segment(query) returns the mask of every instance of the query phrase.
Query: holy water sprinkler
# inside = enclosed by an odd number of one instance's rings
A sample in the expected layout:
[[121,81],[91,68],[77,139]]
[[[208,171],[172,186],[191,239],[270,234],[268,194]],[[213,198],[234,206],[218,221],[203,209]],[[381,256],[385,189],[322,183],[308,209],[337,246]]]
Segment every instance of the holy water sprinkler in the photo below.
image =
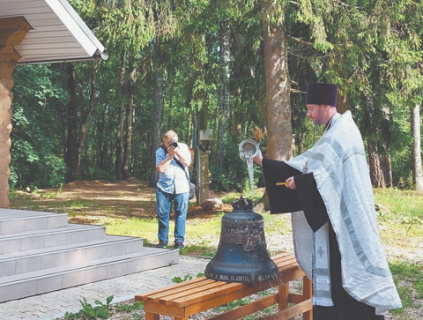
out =
[[259,146],[258,142],[252,139],[244,139],[239,145],[239,154],[241,159],[245,162],[250,158],[252,159],[257,155],[259,150]]
[[253,166],[253,158],[258,154],[259,150],[259,146],[258,142],[252,139],[247,139],[242,141],[239,145],[239,153],[240,157],[243,161],[247,163],[248,170],[250,183],[250,189],[253,190],[254,188]]
[[258,155],[259,151],[259,143],[265,134],[260,128],[256,127],[250,130],[253,135],[254,139],[246,139],[242,141],[239,145],[239,153],[240,157],[243,161],[247,163],[248,170],[250,182],[250,189],[253,190],[254,188],[253,165],[253,158]]

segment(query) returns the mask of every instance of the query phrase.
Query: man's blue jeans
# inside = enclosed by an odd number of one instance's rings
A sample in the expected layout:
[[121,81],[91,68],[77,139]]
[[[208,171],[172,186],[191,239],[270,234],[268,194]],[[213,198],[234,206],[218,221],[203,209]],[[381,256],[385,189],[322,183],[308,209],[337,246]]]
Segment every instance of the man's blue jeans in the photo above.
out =
[[187,213],[189,200],[189,192],[185,193],[177,194],[171,194],[164,192],[160,189],[156,187],[157,216],[159,224],[158,237],[165,245],[168,244],[169,220],[172,202],[172,200],[174,204],[175,218],[175,225],[174,232],[175,244],[179,242],[184,243],[185,227]]

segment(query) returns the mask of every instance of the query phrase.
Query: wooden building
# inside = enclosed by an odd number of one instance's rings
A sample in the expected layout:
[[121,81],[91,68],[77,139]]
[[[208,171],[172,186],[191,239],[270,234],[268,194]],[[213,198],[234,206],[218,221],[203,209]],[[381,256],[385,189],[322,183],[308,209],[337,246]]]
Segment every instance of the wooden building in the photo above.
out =
[[66,0],[0,0],[0,143],[0,207],[7,208],[9,204],[8,196],[10,171],[9,166],[11,159],[10,150],[11,144],[10,133],[12,129],[11,118],[12,114],[13,86],[13,72],[17,64],[49,63],[95,59],[107,59],[102,45]]

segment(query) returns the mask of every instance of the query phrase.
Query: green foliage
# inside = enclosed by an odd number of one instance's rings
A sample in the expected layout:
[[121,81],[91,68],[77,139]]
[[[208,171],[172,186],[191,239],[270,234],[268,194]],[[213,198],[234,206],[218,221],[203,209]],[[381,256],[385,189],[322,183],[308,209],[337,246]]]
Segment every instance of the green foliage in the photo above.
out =
[[423,206],[423,196],[420,194],[412,191],[402,190],[394,188],[390,188],[388,189],[374,189],[375,199],[375,203],[384,203],[386,207],[388,207],[391,213],[391,217],[400,218],[406,218],[410,221],[423,220],[423,212],[421,209]]
[[[186,275],[182,278],[178,276],[173,278],[172,281],[172,282],[177,283],[179,283],[191,280],[193,279],[193,276],[191,275]],[[203,273],[199,273],[198,275],[197,273],[197,278],[199,277],[203,277],[204,275]]]
[[215,250],[210,250],[212,249],[208,246],[202,243],[201,244],[195,245],[186,246],[183,250],[183,253],[188,255],[193,254],[195,255],[199,253],[200,252],[203,257],[213,257],[215,253]]
[[192,280],[192,276],[190,275],[185,275],[183,278],[179,277],[174,277],[172,280],[172,282],[176,283],[180,283],[185,281]]
[[[141,237],[149,239],[152,244],[157,240],[157,234],[158,222],[154,219],[138,219],[132,218],[130,219],[107,219],[105,223],[106,223],[107,227],[107,233],[111,234],[122,235],[129,235]],[[173,223],[171,220],[171,226]]]
[[[247,164],[240,159],[239,155],[238,144],[231,142],[227,142],[220,146],[224,151],[228,165],[228,169],[224,170],[220,169],[215,163],[210,163],[209,169],[211,174],[211,183],[210,188],[216,191],[228,191],[249,192],[250,188],[249,183],[249,178]],[[255,187],[263,185],[260,179],[262,176],[262,170],[260,166],[254,165],[253,169],[254,171],[254,181]]]
[[415,298],[419,299],[423,299],[423,267],[415,263],[411,264],[404,262],[396,262],[394,263],[390,263],[390,268],[395,280],[400,296],[403,306],[402,308],[392,311],[393,315],[394,314],[404,313],[404,309],[413,308],[417,309],[422,307],[422,303],[415,303]]
[[210,188],[213,190],[218,191],[241,190],[244,186],[244,182],[243,178],[240,182],[240,177],[237,177],[237,171],[231,171],[227,173],[222,172],[215,164],[211,164],[209,168],[211,175],[211,181]]
[[110,304],[113,299],[113,295],[106,298],[106,302],[105,304],[98,300],[94,301],[95,306],[90,305],[84,297],[80,302],[82,307],[80,311],[76,313],[72,313],[66,312],[65,317],[66,320],[81,319],[109,319]]
[[53,121],[57,113],[47,101],[55,102],[66,97],[60,86],[60,80],[56,84],[55,79],[60,79],[60,74],[43,66],[23,66],[16,69],[15,93],[14,110],[12,120],[14,127],[11,136],[13,142],[11,150],[13,161],[11,165],[11,174],[10,183],[12,187],[33,186],[43,187],[58,186],[63,183],[66,172],[66,167],[61,156],[61,141],[57,139],[56,130],[61,130],[59,121]]
[[240,198],[240,194],[235,192],[230,192],[232,193],[228,193],[222,196],[221,199],[223,203],[231,203],[236,200]]
[[244,299],[240,299],[229,303],[227,303],[227,306],[228,310],[232,310],[238,307],[243,306],[249,303],[248,302],[248,301]]
[[73,209],[80,208],[84,207],[84,203],[82,201],[76,200],[69,200],[67,205],[68,207]]
[[132,304],[118,304],[116,307],[116,309],[122,312],[128,313],[131,312],[138,310],[143,310],[144,305],[142,301],[136,301]]
[[208,258],[212,259],[216,254],[217,250],[212,251],[204,250],[203,249],[201,256],[201,257]]
[[[263,120],[266,102],[265,92],[266,80],[263,57],[263,26],[282,28],[288,36],[289,73],[294,89],[304,92],[306,82],[325,81],[339,84],[340,96],[347,96],[366,143],[379,147],[390,146],[394,183],[408,189],[411,175],[410,148],[409,108],[421,102],[423,86],[422,71],[423,3],[401,0],[388,4],[384,1],[355,1],[346,3],[323,0],[277,1],[272,2],[207,0],[177,1],[90,1],[72,0],[72,4],[105,47],[111,59],[95,64],[96,76],[94,105],[87,123],[87,138],[80,151],[82,179],[115,179],[117,141],[132,128],[132,145],[129,151],[128,174],[147,180],[155,168],[151,160],[153,118],[154,76],[157,66],[164,70],[163,119],[159,120],[163,131],[171,128],[180,134],[180,140],[192,144],[199,129],[211,128],[215,132],[210,151],[211,190],[248,192],[245,182],[248,177],[247,167],[239,158],[237,144],[253,126],[267,127]],[[32,186],[43,187],[65,184],[68,119],[67,108],[69,101],[66,64],[16,66],[13,107],[12,158],[10,183],[12,187]],[[74,63],[77,97],[77,137],[81,136],[82,119],[89,107],[91,62]],[[305,119],[303,94],[291,93],[292,124],[296,145],[308,148],[312,142],[313,128]],[[226,28],[231,31],[228,79],[222,79],[221,34]],[[134,105],[132,124],[125,122],[122,130],[118,131],[120,106]],[[225,119],[219,103],[219,95],[224,89],[229,97],[229,118]],[[228,123],[225,143],[217,145],[217,135],[223,119]],[[255,187],[263,186],[260,167],[254,166]],[[216,164],[216,154],[223,149],[226,163],[219,168]],[[373,100],[373,111],[366,110],[365,103]],[[265,139],[261,144],[264,151],[266,143]]]

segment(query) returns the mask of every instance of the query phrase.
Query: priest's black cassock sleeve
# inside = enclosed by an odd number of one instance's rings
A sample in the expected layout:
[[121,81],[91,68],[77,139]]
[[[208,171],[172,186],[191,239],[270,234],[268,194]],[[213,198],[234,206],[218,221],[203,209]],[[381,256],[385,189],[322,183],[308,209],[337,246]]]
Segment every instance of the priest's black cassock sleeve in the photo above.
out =
[[269,199],[271,213],[287,213],[302,210],[296,190],[292,190],[282,185],[277,187],[276,183],[283,182],[288,178],[300,174],[299,171],[289,166],[285,162],[269,159],[263,159],[263,170],[267,192]]
[[[325,205],[317,188],[313,173],[304,174],[281,161],[267,159],[263,159],[263,168],[267,192],[269,197],[270,207],[271,213],[281,213],[292,212],[303,210],[307,221],[312,230],[315,232],[329,220]],[[367,305],[352,298],[344,289],[342,285],[341,262],[341,258],[335,232],[329,222],[330,261],[332,292],[332,298],[334,303],[334,307],[313,306],[313,320],[383,320],[384,316],[375,316],[375,308]],[[288,178],[294,176],[296,186],[296,190],[289,189],[284,186],[276,186],[276,182],[283,182]]]

